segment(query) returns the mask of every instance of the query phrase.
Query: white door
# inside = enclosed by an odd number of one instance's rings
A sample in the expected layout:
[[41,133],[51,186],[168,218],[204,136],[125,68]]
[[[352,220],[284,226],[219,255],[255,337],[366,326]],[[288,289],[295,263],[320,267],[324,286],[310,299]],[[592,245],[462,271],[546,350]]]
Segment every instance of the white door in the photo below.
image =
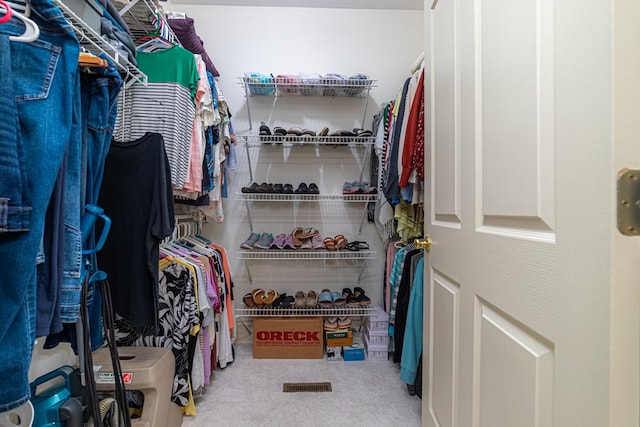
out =
[[616,230],[616,175],[622,167],[640,168],[640,2],[635,0],[425,0],[426,65],[427,168],[425,229],[434,242],[425,264],[425,311],[423,424],[428,426],[491,427],[617,427],[638,425],[640,305],[640,237],[624,237]]

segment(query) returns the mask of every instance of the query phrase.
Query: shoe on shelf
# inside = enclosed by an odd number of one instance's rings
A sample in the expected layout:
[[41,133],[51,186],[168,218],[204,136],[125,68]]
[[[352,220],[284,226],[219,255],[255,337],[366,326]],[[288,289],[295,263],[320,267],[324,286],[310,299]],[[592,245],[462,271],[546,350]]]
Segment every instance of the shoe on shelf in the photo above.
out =
[[306,297],[304,292],[302,291],[297,291],[295,295],[295,300],[294,304],[296,308],[301,308],[306,306]]
[[248,238],[243,242],[241,243],[240,247],[244,249],[254,249],[254,246],[257,241],[261,238],[260,234],[252,232]]
[[338,318],[337,327],[340,328],[350,328],[352,324],[351,318],[346,316],[342,317],[340,317]]
[[306,300],[306,306],[309,307],[316,307],[318,304],[318,296],[316,292],[312,290],[311,290],[307,293]]
[[345,288],[342,290],[342,294],[346,301],[346,304],[351,307],[356,307],[360,306],[359,301],[350,288]]
[[284,249],[284,247],[286,240],[286,234],[282,233],[276,236],[273,240],[270,246],[270,249]]
[[273,184],[273,192],[277,194],[284,194],[284,185],[280,183],[275,183],[277,184]]
[[274,135],[278,135],[283,136],[287,134],[287,130],[281,127],[276,126],[275,128],[274,126]]
[[252,295],[255,307],[261,307],[265,304],[264,303],[263,299],[265,292],[262,288],[257,288],[252,291]]
[[322,239],[319,234],[317,234],[311,237],[311,248],[314,249],[323,249],[325,248],[325,244],[324,244]]
[[279,296],[278,292],[272,289],[267,289],[269,290],[264,291],[262,299],[263,301],[263,305],[266,307],[270,307]]
[[253,300],[253,296],[252,293],[248,293],[243,296],[243,301],[245,305],[247,308],[251,308],[255,307],[255,304]]
[[308,250],[313,249],[313,243],[312,238],[307,238],[302,241],[302,243],[299,249]]
[[311,194],[316,194],[316,195],[320,193],[319,190],[318,186],[314,183],[310,183],[308,186],[308,193]]
[[295,189],[295,194],[309,194],[309,188],[306,183],[302,182],[302,184],[301,182],[296,190]]
[[328,330],[332,331],[338,329],[338,321],[337,317],[326,317],[324,321],[324,330]]
[[257,242],[253,245],[256,248],[265,249],[269,249],[274,239],[271,233],[262,233],[260,237]]
[[290,234],[286,234],[282,249],[296,249],[296,247],[294,243],[293,236]]
[[250,185],[251,186],[246,187],[242,187],[241,190],[242,193],[257,193],[258,191],[259,184],[255,182]]
[[357,299],[360,306],[366,306],[370,305],[371,301],[369,297],[365,295],[365,291],[360,287],[354,287],[354,294]]
[[272,135],[271,131],[267,125],[266,126],[265,122],[261,122],[261,125],[259,129],[259,135],[262,136],[268,136]]
[[344,306],[346,302],[346,299],[341,293],[337,292],[331,292],[331,296],[333,301],[334,306],[339,307]]
[[334,239],[330,237],[326,237],[323,241],[323,243],[326,249],[330,251],[336,251],[337,249]]
[[337,250],[341,250],[345,248],[347,246],[348,242],[346,238],[342,235],[338,235],[333,238],[333,239]]
[[294,190],[292,185],[288,183],[287,183],[283,185],[283,193],[286,194],[294,194]]
[[318,298],[318,304],[323,307],[325,308],[329,308],[333,307],[333,300],[331,292],[329,289],[325,288],[321,292]]

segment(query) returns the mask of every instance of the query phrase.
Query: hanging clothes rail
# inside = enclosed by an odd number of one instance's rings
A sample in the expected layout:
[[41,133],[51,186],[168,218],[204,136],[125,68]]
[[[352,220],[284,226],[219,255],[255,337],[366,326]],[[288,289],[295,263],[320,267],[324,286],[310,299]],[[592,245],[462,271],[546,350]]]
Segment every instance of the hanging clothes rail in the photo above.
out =
[[53,0],[53,1],[73,27],[77,35],[80,45],[93,53],[103,53],[109,57],[113,62],[124,74],[125,88],[137,82],[147,85],[147,76],[109,44],[80,18],[66,5],[61,0]]

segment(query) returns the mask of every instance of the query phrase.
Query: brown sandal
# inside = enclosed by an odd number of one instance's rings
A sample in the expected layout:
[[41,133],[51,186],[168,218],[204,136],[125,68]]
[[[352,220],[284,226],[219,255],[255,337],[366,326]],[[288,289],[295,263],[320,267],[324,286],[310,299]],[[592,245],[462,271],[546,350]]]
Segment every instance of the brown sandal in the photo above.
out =
[[253,295],[252,293],[248,293],[243,296],[243,301],[245,305],[247,308],[251,308],[255,307],[255,304],[253,299]]
[[345,248],[347,246],[348,242],[346,238],[342,235],[338,235],[333,238],[335,243],[336,249],[340,250]]
[[337,249],[335,241],[330,237],[328,237],[324,239],[323,242],[327,250],[332,251],[336,251]]

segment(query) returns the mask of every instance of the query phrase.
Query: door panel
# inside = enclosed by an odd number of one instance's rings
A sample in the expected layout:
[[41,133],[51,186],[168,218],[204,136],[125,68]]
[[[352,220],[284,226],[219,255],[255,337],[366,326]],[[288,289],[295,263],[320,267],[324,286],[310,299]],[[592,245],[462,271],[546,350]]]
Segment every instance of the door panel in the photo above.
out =
[[[424,426],[469,427],[559,426],[568,427],[638,425],[638,375],[622,376],[623,372],[637,373],[640,338],[621,320],[627,318],[637,327],[640,296],[637,263],[640,258],[640,237],[635,244],[621,243],[615,225],[615,199],[616,153],[637,152],[637,131],[633,142],[629,132],[612,131],[617,118],[638,111],[636,102],[613,102],[615,84],[639,87],[637,76],[615,74],[614,67],[640,67],[640,38],[629,42],[636,51],[635,57],[624,43],[633,39],[619,36],[617,44],[611,43],[616,33],[612,11],[622,4],[630,11],[632,0],[440,0],[433,10],[425,3],[425,60],[426,128],[425,227],[432,240],[432,250],[425,259],[425,317],[426,399],[422,402]],[[634,14],[615,15],[629,34],[640,13],[637,1]],[[631,360],[623,354],[635,354],[632,370],[611,365],[613,360]],[[631,423],[620,422],[621,414],[632,414]],[[640,169],[640,159],[626,161]],[[622,90],[617,95],[621,101],[629,91]]]
[[438,182],[446,183],[442,187],[435,189],[433,203],[435,220],[453,227],[459,227],[461,220],[459,206],[460,196],[459,133],[456,129],[459,125],[459,116],[456,110],[456,95],[459,91],[458,72],[456,59],[455,32],[457,16],[454,9],[456,3],[452,1],[443,3],[439,9],[439,19],[433,23],[435,30],[439,35],[436,45],[432,46],[433,58],[433,73],[439,84],[433,88],[433,102],[438,105],[438,109],[433,111],[433,133],[435,138],[443,143],[435,147],[435,155],[438,160],[433,166],[433,172]]
[[474,363],[478,367],[476,384],[478,388],[474,411],[481,427],[509,426],[530,427],[552,425],[553,385],[553,349],[545,339],[531,332],[528,328],[479,299],[477,303],[479,316],[476,340],[477,344]]
[[[447,426],[454,425],[457,385],[457,364],[453,362],[458,359],[458,338],[457,334],[459,313],[459,285],[436,271],[432,271],[434,276],[431,285],[430,293],[432,297],[428,311],[431,315],[430,325],[438,325],[437,329],[431,330],[429,348],[433,348],[433,355],[430,359],[428,378],[432,378],[428,396],[431,415],[437,421],[437,425]],[[434,370],[435,365],[438,369]]]

